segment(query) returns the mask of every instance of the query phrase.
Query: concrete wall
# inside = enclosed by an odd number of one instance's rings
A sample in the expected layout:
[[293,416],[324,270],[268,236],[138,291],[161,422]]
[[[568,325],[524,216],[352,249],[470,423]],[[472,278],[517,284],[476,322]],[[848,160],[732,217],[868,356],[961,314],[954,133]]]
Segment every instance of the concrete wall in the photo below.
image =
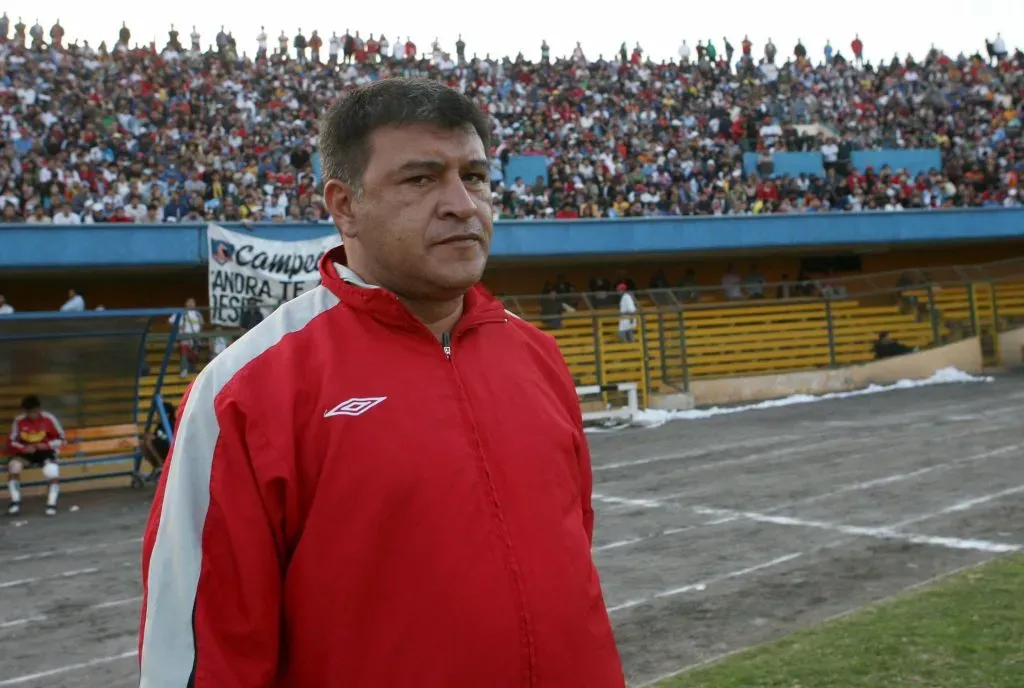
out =
[[[853,366],[824,370],[713,380],[698,380],[691,383],[691,393],[694,404],[701,406],[722,405],[754,402],[800,394],[818,394],[846,391],[863,388],[871,384],[888,384],[903,379],[926,379],[942,368],[953,367],[970,374],[981,374],[983,366],[980,344],[976,337],[919,353]],[[668,404],[653,401],[652,406],[665,408]]]
[[1020,328],[999,334],[1000,366],[1005,367],[1014,367],[1024,365],[1024,328]]

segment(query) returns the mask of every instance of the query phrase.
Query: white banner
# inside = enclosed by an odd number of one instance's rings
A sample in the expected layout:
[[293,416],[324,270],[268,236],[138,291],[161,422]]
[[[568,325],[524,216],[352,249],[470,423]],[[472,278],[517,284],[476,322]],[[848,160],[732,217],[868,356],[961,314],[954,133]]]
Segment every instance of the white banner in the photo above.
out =
[[333,232],[326,237],[291,241],[278,241],[258,238],[249,233],[231,231],[211,223],[208,227],[210,324],[236,327],[241,324],[241,315],[246,308],[258,307],[262,316],[266,316],[282,303],[319,285],[319,260],[326,251],[341,244],[340,236]]

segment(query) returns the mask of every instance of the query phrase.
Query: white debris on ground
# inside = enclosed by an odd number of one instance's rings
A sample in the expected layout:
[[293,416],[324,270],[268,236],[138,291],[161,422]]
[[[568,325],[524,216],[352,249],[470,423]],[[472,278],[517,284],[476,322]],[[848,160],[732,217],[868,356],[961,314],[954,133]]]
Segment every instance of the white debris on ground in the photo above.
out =
[[654,428],[674,420],[701,420],[721,415],[855,397],[891,391],[924,387],[943,384],[993,382],[995,378],[988,376],[974,376],[952,367],[947,367],[937,371],[928,378],[919,380],[904,379],[887,385],[870,385],[862,389],[816,395],[800,394],[751,404],[723,407],[718,406],[714,407],[681,411],[646,409],[634,414],[631,422],[619,422],[602,427],[588,428],[587,432],[603,432],[631,427]]

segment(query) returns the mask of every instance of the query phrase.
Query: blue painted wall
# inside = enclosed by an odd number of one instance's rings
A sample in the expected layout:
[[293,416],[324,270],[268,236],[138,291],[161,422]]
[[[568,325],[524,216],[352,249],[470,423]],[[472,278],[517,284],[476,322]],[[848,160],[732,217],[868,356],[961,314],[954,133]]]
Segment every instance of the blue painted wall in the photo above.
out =
[[[905,169],[914,175],[942,169],[941,152],[937,149],[924,149],[904,150],[891,149],[887,150],[875,150],[853,151],[851,159],[854,168],[862,171],[871,166],[877,170],[887,165],[894,170]],[[824,176],[824,168],[821,154],[817,152],[780,152],[773,155],[774,168],[773,177],[779,177],[784,175],[795,176],[802,174]],[[757,172],[758,153],[744,153],[743,164],[745,173],[749,174]]]
[[[693,217],[637,220],[621,219],[497,222],[491,255],[498,259],[570,256],[609,256],[634,253],[681,253],[699,251],[758,250],[815,246],[926,244],[954,241],[985,241],[1024,237],[1024,209],[982,209],[780,215],[749,217]],[[91,225],[72,227],[32,226],[22,225],[0,225],[0,269],[144,266],[198,266],[206,263],[206,225]],[[336,231],[331,224],[276,224],[247,229],[260,237],[281,240],[320,237]]]
[[549,182],[547,160],[545,156],[535,155],[527,156],[510,156],[507,164],[504,169],[504,180],[506,187],[511,186],[517,177],[522,177],[524,182],[528,186],[533,185],[538,176],[542,177],[546,186]]

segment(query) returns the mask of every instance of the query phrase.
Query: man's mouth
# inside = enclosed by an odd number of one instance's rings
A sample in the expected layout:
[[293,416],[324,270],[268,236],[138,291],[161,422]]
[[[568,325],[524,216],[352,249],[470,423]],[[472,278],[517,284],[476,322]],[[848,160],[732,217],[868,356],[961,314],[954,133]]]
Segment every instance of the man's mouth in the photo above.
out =
[[482,239],[480,235],[468,233],[451,236],[437,243],[440,244],[459,244],[477,242],[481,242]]

